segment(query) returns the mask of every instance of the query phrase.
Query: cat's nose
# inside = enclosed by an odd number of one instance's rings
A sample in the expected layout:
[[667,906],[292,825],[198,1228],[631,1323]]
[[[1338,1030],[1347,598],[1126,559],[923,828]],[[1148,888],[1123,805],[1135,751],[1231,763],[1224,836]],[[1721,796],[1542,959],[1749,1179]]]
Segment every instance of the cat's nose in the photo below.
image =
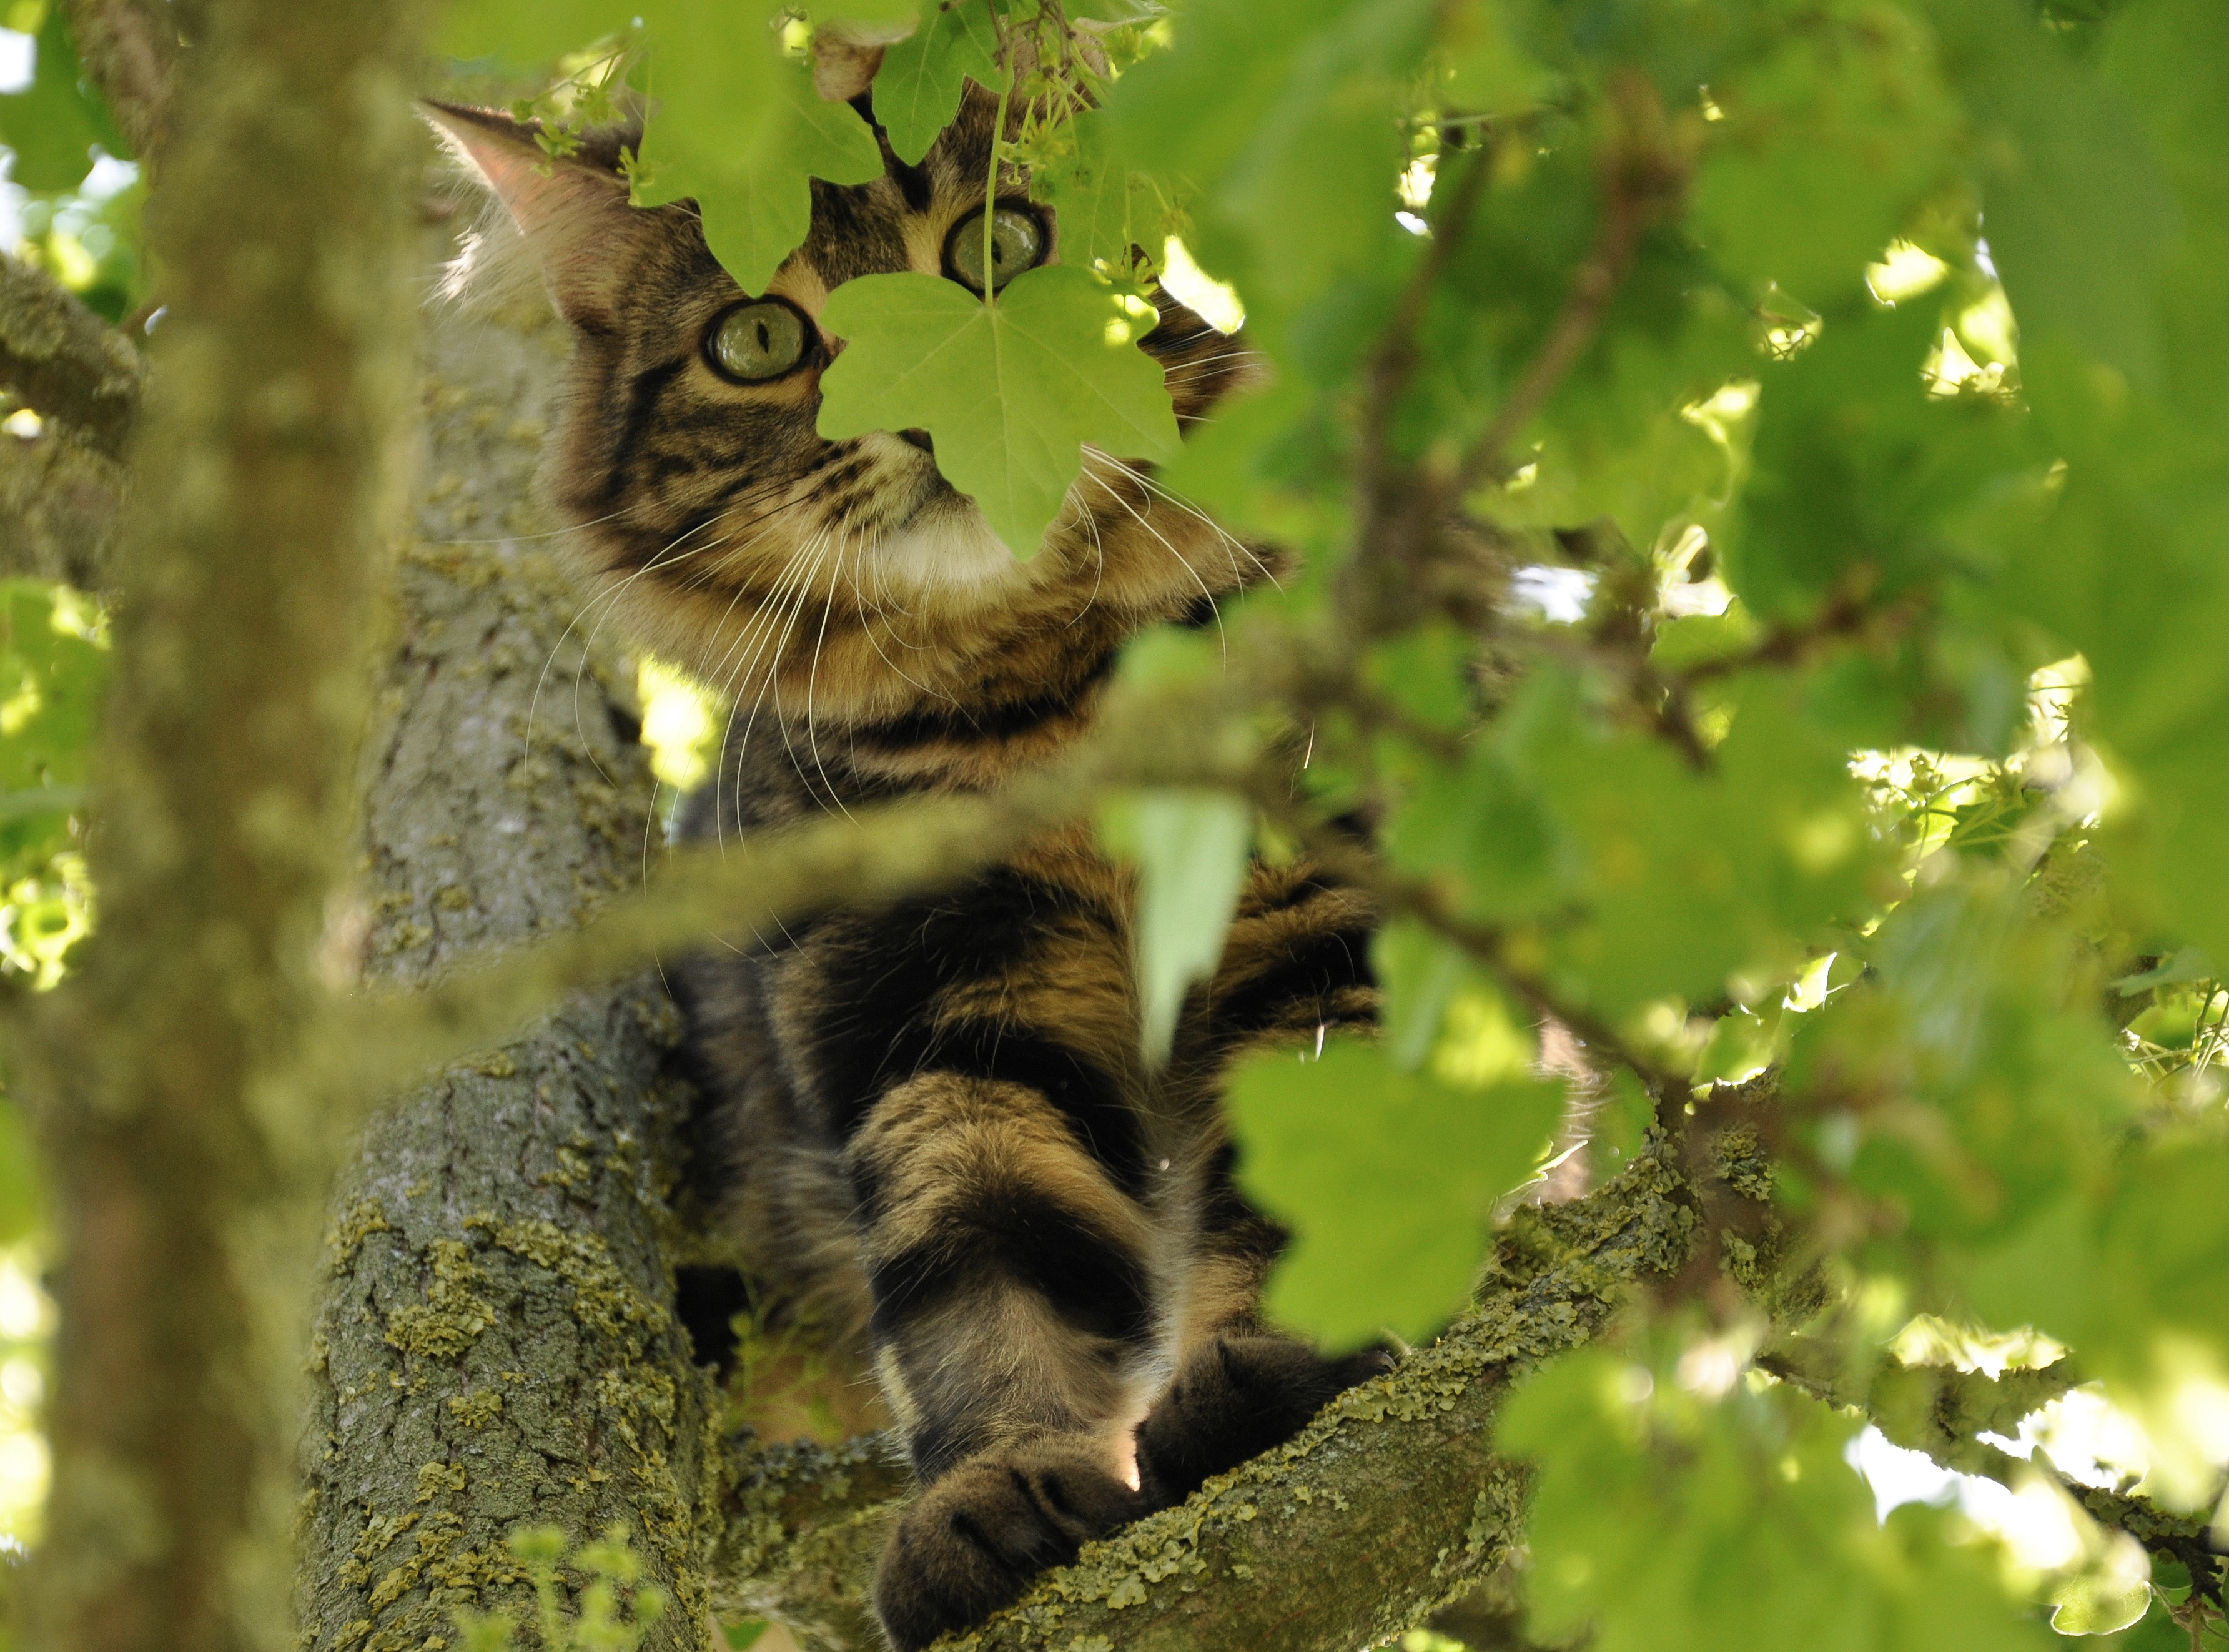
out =
[[919,427],[910,427],[896,433],[902,440],[934,456],[934,440],[928,430]]

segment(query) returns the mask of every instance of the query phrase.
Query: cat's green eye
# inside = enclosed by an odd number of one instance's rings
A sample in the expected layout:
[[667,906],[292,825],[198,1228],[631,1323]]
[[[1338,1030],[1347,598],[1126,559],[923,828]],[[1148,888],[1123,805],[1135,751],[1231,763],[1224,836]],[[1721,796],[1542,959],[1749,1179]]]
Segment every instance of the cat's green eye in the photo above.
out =
[[707,341],[707,353],[716,369],[728,377],[746,383],[761,382],[779,377],[793,370],[805,357],[808,342],[807,325],[800,314],[785,302],[769,299],[746,304],[729,312],[717,323]]
[[[1047,239],[1044,224],[1035,212],[1025,207],[1000,205],[992,213],[990,242],[990,255],[997,287],[1041,262],[1045,254]],[[979,209],[957,224],[947,239],[946,254],[947,273],[976,291],[984,290],[985,245],[982,213]]]

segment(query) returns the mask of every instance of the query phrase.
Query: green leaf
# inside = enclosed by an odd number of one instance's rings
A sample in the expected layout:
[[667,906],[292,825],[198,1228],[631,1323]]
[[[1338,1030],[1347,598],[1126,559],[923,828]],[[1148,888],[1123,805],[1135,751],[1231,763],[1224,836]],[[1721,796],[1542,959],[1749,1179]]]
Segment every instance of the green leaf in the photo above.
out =
[[[2142,382],[2155,382],[2163,368],[2154,283],[2177,222],[2176,205],[2136,113],[2106,80],[2060,49],[2013,0],[1966,0],[1936,9],[1944,33],[1944,53],[1987,132],[1982,228],[2025,334],[2062,331],[2084,350]],[[2188,44],[2201,61],[2208,29],[2219,42],[2218,13]]]
[[120,158],[129,153],[100,100],[83,83],[66,8],[58,3],[51,7],[36,38],[34,80],[24,91],[0,96],[0,140],[16,152],[10,181],[32,191],[74,190],[89,173],[94,145]]
[[1134,345],[1153,324],[1151,309],[1074,266],[1051,265],[1025,272],[986,304],[954,282],[912,272],[858,277],[829,295],[821,324],[848,345],[823,376],[819,429],[830,440],[918,426],[931,432],[939,468],[954,486],[973,498],[994,531],[1025,560],[1034,555],[1081,470],[1086,441],[1118,458],[1152,460],[1173,456],[1180,443],[1160,368]]
[[1428,1337],[1461,1308],[1481,1262],[1493,1203],[1532,1173],[1547,1147],[1562,1103],[1560,1086],[1526,1077],[1521,1042],[1492,1042],[1509,1024],[1498,1002],[1478,1018],[1490,1058],[1464,1067],[1459,1045],[1447,1064],[1456,1083],[1437,1070],[1401,1071],[1377,1048],[1342,1036],[1327,1043],[1320,1058],[1295,1060],[1292,1051],[1256,1053],[1237,1068],[1228,1093],[1246,1192],[1296,1232],[1296,1243],[1273,1277],[1268,1302],[1275,1317],[1334,1347],[1351,1346],[1389,1331],[1412,1340]]
[[1922,584],[1992,579],[2034,517],[2052,460],[2020,411],[1982,398],[1930,396],[1921,369],[1944,328],[1940,311],[1922,301],[1890,312],[1866,303],[1828,316],[1821,337],[1789,363],[1765,366],[1738,535],[1725,555],[1726,579],[1757,614],[1807,616],[1835,589],[1862,581],[1881,599]]
[[[907,164],[918,164],[960,108],[968,78],[992,92],[1002,88],[1005,78],[996,61],[998,36],[989,0],[945,0],[933,16],[908,37],[889,48],[873,84],[873,104],[877,118],[885,127],[893,150]],[[1063,220],[1063,236],[1070,227]]]
[[541,66],[626,28],[639,10],[626,0],[453,0],[446,7],[440,45],[445,53],[460,58],[493,56],[515,64]]
[[1205,267],[1237,281],[1256,325],[1280,335],[1292,316],[1406,238],[1394,223],[1395,185],[1409,158],[1396,117],[1429,42],[1436,8],[1426,0],[1294,0],[1267,29],[1251,0],[1198,0],[1185,11],[1173,48],[1152,56],[1118,80],[1108,100],[1114,150],[1171,188],[1192,191],[1196,234],[1186,237]]
[[1127,269],[1134,243],[1158,255],[1161,215],[1157,196],[1121,146],[1119,135],[1104,110],[1087,110],[1079,114],[1061,133],[1063,147],[1034,163],[1031,173],[1031,196],[1055,210],[1064,257],[1079,264],[1100,260]]
[[1215,971],[1246,875],[1255,824],[1251,808],[1221,793],[1166,790],[1143,792],[1110,806],[1102,815],[1101,830],[1112,849],[1137,864],[1139,884],[1134,939],[1134,966],[1140,999],[1141,1047],[1148,1063],[1158,1064],[1166,1059],[1186,988]]
[[774,34],[748,15],[738,22],[732,8],[716,0],[669,0],[648,16],[651,53],[645,80],[655,110],[645,130],[634,188],[637,203],[648,206],[688,198],[697,202],[710,251],[748,293],[761,293],[783,260],[802,242],[811,224],[813,177],[837,184],[859,184],[883,176],[883,162],[871,128],[851,107],[819,97],[809,61],[781,55]]
[[1384,924],[1372,938],[1372,967],[1386,994],[1382,1019],[1386,1057],[1399,1069],[1413,1070],[1422,1066],[1437,1045],[1447,1009],[1460,987],[1483,984],[1474,964],[1461,949],[1419,922],[1398,917]]
[[1577,698],[1576,683],[1544,672],[1505,715],[1500,748],[1470,756],[1462,784],[1428,781],[1396,823],[1395,858],[1421,872],[1459,872],[1463,910],[1486,922],[1568,912],[1543,940],[1570,988],[1616,1016],[1659,997],[1717,998],[1738,972],[1772,978],[1794,965],[1823,925],[1864,910],[1875,855],[1842,752],[1782,685],[1764,680],[1743,686],[1729,733],[1703,773],[1662,740],[1601,730]]
[[1535,1373],[1507,1403],[1496,1430],[1498,1446],[1536,1464],[1526,1583],[1530,1639],[1562,1645],[1590,1623],[1592,1652],[1655,1652],[1667,1647],[1749,1652],[1797,1647],[1837,1652],[1906,1652],[1923,1646],[1969,1652],[2041,1652],[2050,1638],[2004,1591],[1993,1555],[1954,1543],[1946,1512],[1911,1504],[1877,1521],[1872,1493],[1843,1458],[1859,1424],[1782,1385],[1752,1390],[1742,1381],[1714,1398],[1704,1372],[1668,1359],[1642,1363],[1597,1347],[1569,1356]]
[[1822,17],[1813,27],[1781,32],[1763,56],[1710,85],[1722,119],[1709,126],[1710,145],[1694,183],[1691,222],[1720,264],[1759,294],[1774,282],[1814,305],[1858,292],[1868,264],[1952,175],[1960,112],[1938,74],[1928,30],[1910,13],[1884,5],[1847,18]]

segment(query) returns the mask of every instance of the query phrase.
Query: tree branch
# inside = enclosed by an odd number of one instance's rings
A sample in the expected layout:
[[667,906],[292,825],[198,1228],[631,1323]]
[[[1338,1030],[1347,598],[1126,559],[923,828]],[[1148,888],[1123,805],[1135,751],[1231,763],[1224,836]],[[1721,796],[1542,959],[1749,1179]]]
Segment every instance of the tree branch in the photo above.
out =
[[1257,677],[1236,665],[1222,691],[1203,701],[1196,691],[1126,696],[1109,706],[1098,730],[1056,768],[1025,775],[993,794],[947,795],[853,811],[804,826],[678,853],[644,889],[610,902],[582,925],[482,967],[458,969],[421,992],[385,993],[336,1011],[313,1052],[312,1081],[324,1093],[363,1102],[415,1070],[498,1040],[569,991],[606,981],[655,960],[663,949],[703,946],[711,938],[710,913],[738,940],[778,930],[780,924],[834,901],[870,902],[945,886],[1039,833],[1079,818],[1108,790],[1124,786],[1238,784],[1252,758],[1253,739],[1231,712],[1266,691]]
[[135,154],[151,169],[158,163],[170,138],[171,94],[182,34],[197,7],[162,0],[69,0],[69,17],[83,67],[103,96]]
[[0,387],[12,391],[43,419],[68,424],[104,456],[120,459],[138,401],[145,368],[138,354],[122,336],[106,326],[48,273],[26,260],[0,254]]
[[[1693,1250],[1692,1197],[1673,1154],[1661,1140],[1616,1180],[1583,1200],[1521,1212],[1498,1245],[1476,1306],[1432,1346],[1412,1352],[1393,1372],[1340,1397],[1293,1442],[1212,1482],[1192,1499],[1087,1547],[1073,1566],[1045,1574],[1022,1602],[972,1631],[961,1643],[986,1652],[1188,1651],[1199,1647],[1275,1647],[1279,1652],[1352,1652],[1416,1624],[1506,1560],[1519,1544],[1526,1473],[1490,1450],[1492,1425],[1511,1387],[1535,1366],[1599,1335],[1636,1282],[1677,1274]],[[864,1583],[901,1500],[888,1492],[906,1479],[869,1440],[835,1450],[758,1449],[739,1443],[725,1539],[715,1559],[713,1591],[720,1604],[795,1624],[830,1652],[858,1652],[878,1644],[863,1616]]]
[[1505,450],[1528,421],[1541,410],[1592,339],[1648,228],[1685,187],[1686,170],[1669,147],[1663,109],[1652,87],[1635,72],[1614,80],[1608,103],[1618,129],[1604,156],[1603,214],[1596,244],[1575,275],[1569,297],[1519,382],[1492,422],[1465,454],[1444,496],[1455,501],[1481,485],[1502,479]]
[[1830,1404],[1861,1410],[1891,1443],[1922,1453],[1945,1469],[2009,1482],[2021,1470],[2044,1473],[2101,1524],[2129,1533],[2147,1549],[2186,1565],[2200,1593],[2219,1599],[2222,1547],[2207,1517],[2174,1514],[2139,1496],[2075,1482],[2042,1460],[2024,1461],[1977,1437],[1983,1433],[2011,1436],[2022,1418],[2078,1385],[2081,1374],[2071,1358],[2039,1369],[2008,1369],[1997,1377],[1950,1366],[1911,1366],[1892,1358],[1867,1377],[1854,1375],[1835,1349],[1804,1338],[1760,1354],[1757,1366]]
[[87,590],[106,590],[113,585],[113,554],[126,487],[126,473],[119,462],[57,422],[30,439],[0,432],[0,575],[57,581]]

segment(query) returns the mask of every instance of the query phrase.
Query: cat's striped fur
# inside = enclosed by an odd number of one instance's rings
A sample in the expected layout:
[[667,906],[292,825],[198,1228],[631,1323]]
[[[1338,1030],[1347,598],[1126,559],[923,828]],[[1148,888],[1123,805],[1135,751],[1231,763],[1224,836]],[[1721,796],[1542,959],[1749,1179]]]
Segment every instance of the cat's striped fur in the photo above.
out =
[[[1256,866],[1217,974],[1190,999],[1166,1068],[1141,1062],[1130,961],[1131,884],[1080,828],[1053,833],[962,888],[880,910],[838,909],[690,965],[682,980],[711,1113],[723,1225],[748,1274],[863,1343],[928,1491],[900,1524],[877,1582],[884,1626],[908,1651],[1013,1597],[1037,1568],[1289,1435],[1332,1393],[1383,1366],[1378,1353],[1326,1360],[1262,1324],[1256,1298],[1282,1238],[1237,1192],[1217,1086],[1238,1050],[1371,1014],[1367,902],[1299,866]],[[1095,454],[1039,556],[1017,562],[939,475],[917,433],[825,443],[814,433],[819,368],[840,345],[823,337],[805,370],[759,387],[731,384],[706,365],[706,329],[739,298],[685,207],[632,209],[612,169],[617,138],[552,167],[504,117],[449,110],[442,118],[536,246],[576,344],[545,483],[579,533],[589,573],[644,641],[730,691],[737,706],[716,784],[690,806],[696,833],[758,830],[864,799],[987,785],[1056,754],[1085,728],[1121,646],[1144,626],[1208,621],[1216,602],[1267,571],[1262,559],[1109,458]],[[857,273],[908,267],[937,274],[948,229],[983,202],[993,104],[975,92],[925,163],[851,189],[815,183],[813,233],[770,289],[815,317],[827,292]],[[1245,349],[1166,297],[1146,349],[1162,363],[1182,423],[1194,423],[1252,370]]]

